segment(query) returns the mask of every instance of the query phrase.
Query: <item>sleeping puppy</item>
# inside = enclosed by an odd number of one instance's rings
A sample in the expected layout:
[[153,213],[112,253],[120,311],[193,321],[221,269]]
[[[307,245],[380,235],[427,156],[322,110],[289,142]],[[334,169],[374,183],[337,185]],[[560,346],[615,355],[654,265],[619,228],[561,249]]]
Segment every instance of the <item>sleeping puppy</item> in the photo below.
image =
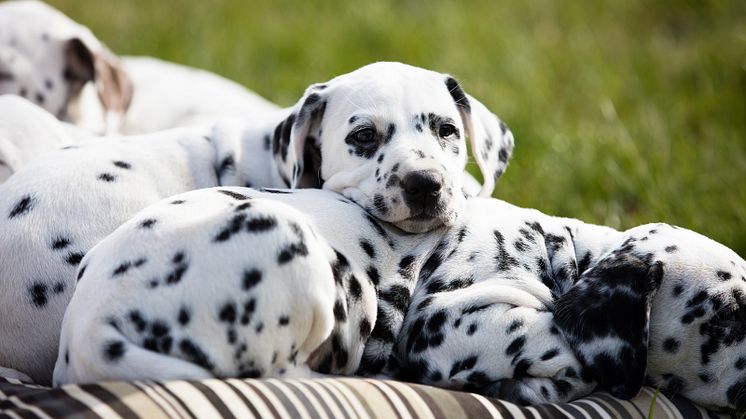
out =
[[235,117],[276,111],[278,107],[236,83],[211,73],[147,57],[116,57],[85,27],[76,23],[57,10],[41,2],[29,0],[0,3],[0,94],[13,94],[27,98],[47,110],[61,120],[73,123],[95,134],[137,134],[153,132],[175,127],[214,121],[222,117]]
[[0,150],[0,185],[29,161],[55,149],[74,144],[94,136],[81,129],[70,124],[60,122],[45,110],[27,100],[15,95],[0,95]]
[[504,124],[477,100],[465,94],[451,76],[398,63],[375,63],[321,84],[312,85],[294,107],[251,120],[226,121],[207,127],[189,127],[140,136],[91,141],[54,152],[31,162],[0,186],[0,276],[0,366],[18,369],[40,382],[50,382],[62,314],[74,288],[75,271],[82,257],[91,247],[142,208],[168,196],[195,189],[222,185],[278,187],[320,187],[340,192],[377,217],[409,232],[421,232],[455,222],[466,200],[463,189],[473,181],[464,171],[467,160],[466,136],[486,179],[480,193],[488,196],[506,167],[513,147],[513,136]]
[[255,190],[243,188],[213,188],[173,196],[141,211],[87,253],[80,264],[77,289],[65,315],[54,379],[56,385],[120,379],[197,379],[216,377],[308,376],[312,373],[383,375],[449,388],[463,389],[524,404],[563,402],[588,394],[596,387],[623,398],[635,396],[647,375],[650,382],[709,406],[742,408],[746,402],[745,333],[746,262],[724,246],[688,230],[662,224],[645,225],[622,232],[572,219],[553,217],[495,199],[471,198],[455,224],[415,236],[377,221],[351,201],[326,191]]

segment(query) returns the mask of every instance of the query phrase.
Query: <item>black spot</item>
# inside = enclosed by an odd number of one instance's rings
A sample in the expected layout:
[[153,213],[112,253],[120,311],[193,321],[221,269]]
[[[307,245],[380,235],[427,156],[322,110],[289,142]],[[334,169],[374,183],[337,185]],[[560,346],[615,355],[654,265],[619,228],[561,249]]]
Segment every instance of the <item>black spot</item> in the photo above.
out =
[[678,250],[677,246],[673,245],[665,247],[665,251],[669,253],[672,253]]
[[187,338],[180,341],[179,348],[183,354],[187,356],[192,362],[205,368],[209,370],[213,369],[213,364],[210,360],[207,355],[197,344]]
[[250,199],[248,196],[235,192],[228,190],[224,190],[220,189],[222,190],[218,190],[218,192],[237,200],[241,201]]
[[466,371],[471,369],[475,366],[478,359],[477,356],[471,356],[464,359],[457,361],[453,363],[449,373],[449,378],[451,378],[459,372]]
[[457,107],[462,108],[466,113],[470,113],[471,109],[470,104],[468,99],[456,80],[451,77],[447,77],[445,83],[447,88]]
[[191,315],[189,311],[186,307],[182,307],[179,311],[178,316],[178,321],[180,325],[185,326],[190,322],[191,316]]
[[228,302],[223,305],[219,312],[219,317],[220,321],[228,323],[235,323],[237,314],[236,305],[232,302]]
[[379,294],[379,298],[383,301],[388,302],[392,307],[398,311],[403,313],[406,309],[409,303],[410,298],[410,294],[409,290],[405,287],[401,285],[394,285],[389,288],[383,291]]
[[413,273],[412,270],[412,264],[415,260],[415,256],[409,255],[402,258],[399,263],[399,274],[406,278],[412,278]]
[[118,178],[116,177],[118,176],[107,173],[101,173],[97,178],[102,181],[107,182],[113,182]]
[[370,280],[373,284],[377,286],[379,283],[380,279],[380,275],[378,271],[373,265],[369,266],[366,272]]
[[346,321],[347,317],[347,313],[346,312],[343,304],[341,300],[336,300],[333,310],[334,315],[337,322],[342,322]]
[[466,333],[470,336],[474,334],[476,331],[478,327],[476,323],[472,323],[468,328]]
[[251,219],[246,222],[246,227],[247,231],[255,233],[260,232],[265,232],[270,230],[276,227],[278,221],[273,217],[257,217]]
[[506,331],[507,334],[509,334],[514,332],[523,325],[523,321],[521,320],[514,320],[509,326]]
[[360,335],[363,340],[367,339],[371,332],[371,325],[368,319],[367,318],[363,318],[360,322],[359,329]]
[[69,264],[75,266],[79,264],[84,256],[84,254],[79,252],[74,252],[76,253],[71,253],[67,256],[66,261]]
[[132,310],[129,314],[130,321],[134,324],[136,331],[141,333],[146,329],[147,323],[138,310]]
[[234,155],[230,154],[224,157],[219,166],[217,172],[218,178],[222,178],[226,173],[226,172],[235,170],[235,166]]
[[65,284],[62,282],[58,282],[54,284],[53,291],[55,294],[59,294],[63,292],[65,289]]
[[732,274],[728,272],[722,271],[718,271],[717,274],[720,280],[725,281],[730,280],[732,276]]
[[115,166],[122,169],[127,169],[127,170],[131,169],[131,164],[127,162],[121,161],[115,161],[113,162],[114,166]]
[[389,210],[384,198],[381,194],[375,194],[374,197],[373,201],[373,205],[376,210],[382,214],[387,214]]
[[742,357],[739,357],[736,361],[734,365],[736,369],[741,370],[743,370],[746,365],[746,358]]
[[47,296],[48,288],[46,284],[40,283],[35,283],[29,288],[29,292],[32,301],[35,306],[41,308],[47,304],[48,300]]
[[677,352],[680,346],[680,342],[677,340],[671,337],[669,337],[663,341],[663,348],[666,352],[673,353]]
[[526,338],[525,336],[520,336],[512,341],[508,346],[505,352],[507,356],[512,356],[522,349],[525,344]]
[[361,285],[357,279],[353,274],[349,279],[349,284],[348,286],[350,294],[355,300],[359,300],[360,299],[362,294],[362,290]]
[[52,250],[58,250],[66,248],[70,243],[71,243],[69,239],[60,237],[54,240],[51,246]]
[[560,352],[558,348],[554,348],[547,351],[540,357],[541,361],[547,361],[557,356]]
[[180,200],[175,200],[170,202],[169,204],[172,205],[180,205],[185,203],[185,200],[178,199]]
[[79,281],[83,276],[86,270],[87,266],[87,265],[83,266],[78,270],[78,272],[76,280]]
[[104,345],[103,352],[103,356],[105,360],[111,362],[115,362],[122,358],[125,352],[124,342],[120,341],[109,341]]
[[281,326],[286,326],[288,325],[290,320],[289,317],[290,316],[284,315],[286,316],[281,316],[278,320],[278,325]]
[[244,272],[243,279],[243,289],[247,291],[256,286],[262,279],[262,275],[261,271],[254,269]]
[[293,243],[287,246],[279,253],[278,258],[278,264],[282,265],[287,263],[291,261],[295,256],[304,256],[308,255],[308,250],[305,243]]
[[140,221],[139,227],[142,229],[149,229],[153,227],[157,222],[157,220],[153,219],[146,219],[141,222]]
[[222,229],[213,239],[214,242],[221,242],[225,241],[229,239],[241,229],[246,218],[246,214],[242,213],[238,213],[233,216],[229,221]]
[[374,258],[375,256],[375,249],[373,245],[368,241],[364,239],[360,239],[360,245],[361,247],[370,258]]
[[35,198],[30,195],[26,195],[14,205],[9,214],[8,218],[12,219],[18,216],[23,215],[27,213],[32,209],[35,204]]

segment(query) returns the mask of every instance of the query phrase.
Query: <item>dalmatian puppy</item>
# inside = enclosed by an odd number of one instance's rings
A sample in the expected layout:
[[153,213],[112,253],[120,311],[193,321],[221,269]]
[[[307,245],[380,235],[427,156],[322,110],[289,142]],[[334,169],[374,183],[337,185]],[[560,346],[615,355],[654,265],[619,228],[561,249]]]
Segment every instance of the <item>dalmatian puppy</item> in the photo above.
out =
[[[65,315],[54,384],[119,379],[156,379],[283,376],[316,372],[339,374],[384,374],[441,387],[463,389],[524,404],[569,401],[597,388],[628,399],[642,386],[641,375],[699,403],[726,408],[743,408],[746,380],[742,357],[746,350],[743,314],[746,262],[724,246],[691,231],[662,224],[645,225],[622,232],[572,219],[553,217],[494,199],[470,198],[457,224],[414,236],[376,220],[348,200],[325,191],[254,190],[242,188],[218,188],[185,193],[146,208],[91,250],[81,262],[78,289]],[[325,334],[310,326],[318,321],[327,329]],[[178,321],[183,311],[189,312],[188,321]],[[327,294],[334,283],[333,305]],[[300,321],[294,330],[283,329]],[[305,345],[312,337],[317,346]]]
[[0,366],[17,369],[43,384],[50,381],[62,315],[74,288],[75,270],[86,251],[141,209],[166,197],[194,189],[218,186],[321,187],[342,193],[375,216],[408,232],[419,232],[454,223],[466,200],[464,195],[467,135],[485,178],[480,194],[491,195],[497,178],[504,172],[513,147],[513,136],[504,124],[473,97],[466,95],[451,76],[397,63],[375,63],[321,84],[312,85],[294,107],[255,121],[225,121],[209,127],[187,127],[154,134],[86,143],[47,154],[18,171],[0,187],[0,293]]
[[[450,230],[444,227],[419,235],[407,234],[392,225],[380,223],[348,199],[327,191],[230,188],[223,187],[194,191],[171,197],[141,211],[95,247],[81,260],[77,287],[64,318],[54,378],[54,385],[125,379],[197,379],[215,377],[309,376],[315,373],[378,375],[393,355],[393,349],[412,294],[423,280],[434,275],[434,264],[450,239]],[[528,373],[551,389],[550,393],[537,395],[536,401],[563,400],[589,392],[594,387],[572,372],[582,368],[560,335],[547,332],[551,326],[550,290],[538,280],[528,280],[522,285],[504,279],[503,284],[473,292],[471,301],[449,302],[460,311],[465,304],[476,315],[489,311],[494,315],[495,328],[487,326],[473,338],[473,346],[484,352],[487,329],[505,328],[516,319],[501,319],[498,313],[509,312],[527,318],[516,334],[532,333],[536,363]],[[501,377],[509,360],[491,359],[486,354],[480,361],[463,361],[459,373],[473,378],[481,369],[487,382]],[[468,245],[484,249],[483,240],[460,225],[455,231]],[[471,200],[464,222],[473,225],[472,206],[492,212],[491,200]],[[462,377],[452,374],[436,384],[460,388]],[[553,358],[542,362],[539,341],[557,352]],[[495,305],[491,308],[473,309],[476,294]],[[554,391],[553,382],[565,383],[564,393]],[[464,350],[453,347],[449,364]],[[421,328],[434,332],[434,319]],[[491,395],[489,386],[482,386],[483,393]]]
[[28,161],[54,149],[70,145],[91,137],[88,133],[70,124],[60,122],[47,112],[30,101],[14,95],[0,95],[0,150],[0,183],[3,182]]
[[0,93],[20,95],[38,104],[63,121],[71,122],[95,134],[143,134],[187,125],[214,122],[222,117],[238,117],[276,111],[278,107],[240,85],[212,73],[148,57],[116,57],[85,27],[73,21],[59,11],[41,2],[30,0],[4,2],[0,7]]

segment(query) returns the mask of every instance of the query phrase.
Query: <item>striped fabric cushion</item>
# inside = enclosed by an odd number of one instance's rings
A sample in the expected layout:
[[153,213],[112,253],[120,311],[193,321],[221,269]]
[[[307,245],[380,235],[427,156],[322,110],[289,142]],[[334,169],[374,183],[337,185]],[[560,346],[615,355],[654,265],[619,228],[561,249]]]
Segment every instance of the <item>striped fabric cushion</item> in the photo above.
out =
[[[655,392],[647,387],[632,401],[621,401],[601,392],[570,403],[525,407],[468,393],[445,390],[427,386],[397,382],[355,378],[329,378],[308,380],[266,380],[212,379],[195,382],[180,381],[160,382],[116,382],[75,386],[71,385],[56,389],[26,384],[10,379],[0,379],[0,416],[16,418],[100,417],[187,418],[232,417],[239,418],[263,417],[270,418],[442,418],[447,419],[468,418],[648,418]],[[654,407],[654,418],[716,418],[729,416],[707,411],[679,397],[669,398],[659,394]]]

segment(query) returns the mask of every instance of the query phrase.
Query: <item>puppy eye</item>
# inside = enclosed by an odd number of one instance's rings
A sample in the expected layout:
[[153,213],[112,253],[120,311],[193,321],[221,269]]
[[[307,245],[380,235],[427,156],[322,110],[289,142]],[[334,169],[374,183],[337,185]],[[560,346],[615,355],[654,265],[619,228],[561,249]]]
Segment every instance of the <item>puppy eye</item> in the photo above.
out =
[[372,128],[364,128],[356,131],[352,134],[354,141],[360,144],[369,144],[375,141],[375,130]]
[[439,126],[439,136],[443,138],[448,137],[456,133],[456,128],[453,124],[445,123]]

